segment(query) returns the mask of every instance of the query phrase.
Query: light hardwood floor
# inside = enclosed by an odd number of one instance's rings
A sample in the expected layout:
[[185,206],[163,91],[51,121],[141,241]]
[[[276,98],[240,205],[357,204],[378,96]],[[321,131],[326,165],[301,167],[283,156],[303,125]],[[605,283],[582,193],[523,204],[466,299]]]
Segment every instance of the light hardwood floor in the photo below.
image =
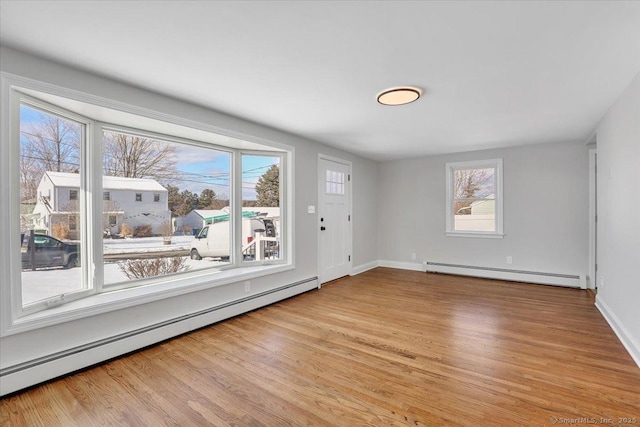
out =
[[311,292],[220,323],[7,398],[0,401],[0,424],[13,426],[170,425],[227,425],[440,426],[518,426],[564,424],[585,417],[582,424],[621,425],[621,418],[632,418],[627,425],[640,425],[640,371],[592,303],[592,295],[580,290],[379,268],[360,275],[335,282]]

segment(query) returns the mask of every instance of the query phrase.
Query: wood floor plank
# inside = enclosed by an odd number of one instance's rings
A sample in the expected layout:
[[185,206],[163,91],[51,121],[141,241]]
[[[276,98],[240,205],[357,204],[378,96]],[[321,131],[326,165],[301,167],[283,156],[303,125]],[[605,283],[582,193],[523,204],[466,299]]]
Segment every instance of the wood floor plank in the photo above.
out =
[[275,426],[298,425],[337,426],[363,425],[382,426],[485,426],[550,425],[552,419],[611,418],[616,426],[619,418],[635,418],[640,426],[640,371],[594,305],[592,294],[580,290],[483,279],[378,268],[307,293],[153,346],[144,350],[0,400],[0,424],[10,426],[55,425],[158,425]]

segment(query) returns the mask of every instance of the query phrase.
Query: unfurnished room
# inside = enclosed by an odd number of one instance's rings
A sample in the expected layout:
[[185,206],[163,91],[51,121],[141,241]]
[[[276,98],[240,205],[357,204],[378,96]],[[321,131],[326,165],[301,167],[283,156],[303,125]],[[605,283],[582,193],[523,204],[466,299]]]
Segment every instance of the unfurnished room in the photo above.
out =
[[0,426],[463,426],[640,425],[640,62],[640,1],[34,1],[0,0]]

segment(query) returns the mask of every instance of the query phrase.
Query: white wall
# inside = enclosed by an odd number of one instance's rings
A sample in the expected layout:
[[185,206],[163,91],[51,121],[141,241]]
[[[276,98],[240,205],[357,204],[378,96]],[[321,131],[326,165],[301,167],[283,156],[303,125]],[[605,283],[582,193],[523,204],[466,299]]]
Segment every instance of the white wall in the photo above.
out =
[[597,177],[598,197],[598,287],[597,304],[607,319],[636,361],[640,366],[640,275],[638,269],[640,262],[640,72],[597,126],[598,173]]
[[[119,210],[126,212],[164,212],[168,211],[168,195],[166,190],[162,191],[149,191],[125,189],[111,189],[104,189],[104,191],[109,191],[112,204]],[[136,201],[136,193],[140,193],[142,197],[142,201]],[[159,194],[160,198],[158,202],[154,201],[154,194]]]
[[[379,259],[385,262],[420,263],[424,260],[447,263],[579,275],[588,272],[588,150],[584,144],[563,143],[490,150],[418,158],[380,163],[379,188],[380,209],[378,219]],[[445,162],[480,160],[502,158],[504,162],[504,239],[450,237],[445,236]],[[506,256],[513,256],[513,265],[506,264]],[[417,261],[411,261],[411,253],[416,253]]]
[[[232,131],[289,145],[295,147],[295,270],[251,279],[251,292],[257,293],[317,276],[317,215],[307,213],[307,205],[317,205],[317,170],[318,154],[322,153],[350,161],[353,165],[353,181],[354,265],[370,263],[377,259],[377,236],[374,232],[377,222],[375,177],[377,172],[377,163],[299,137],[232,117],[201,107],[70,68],[5,47],[0,47],[0,66],[2,71],[26,77],[71,89],[215,126]],[[6,368],[44,356],[109,337],[169,319],[195,312],[223,303],[246,297],[243,283],[235,283],[104,314],[68,322],[47,328],[0,338],[0,368]],[[9,226],[3,216],[0,231],[4,237]],[[82,353],[77,356],[80,364],[68,369],[78,368],[86,362],[95,362],[95,359],[82,361]],[[0,284],[5,289],[10,286],[3,275]],[[1,254],[12,248],[0,248]],[[123,346],[123,351],[130,351],[131,347]],[[8,267],[0,263],[0,269]]]

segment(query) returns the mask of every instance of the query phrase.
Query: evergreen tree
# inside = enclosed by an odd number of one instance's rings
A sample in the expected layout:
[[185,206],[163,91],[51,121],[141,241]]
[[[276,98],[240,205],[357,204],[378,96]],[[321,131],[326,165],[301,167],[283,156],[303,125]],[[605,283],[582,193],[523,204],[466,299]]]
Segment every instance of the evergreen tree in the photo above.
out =
[[203,189],[199,197],[198,204],[200,209],[204,209],[209,208],[212,206],[213,202],[217,197],[217,196],[214,190],[210,189]]
[[279,184],[279,167],[276,165],[272,165],[259,179],[255,187],[256,195],[257,193],[257,205],[263,207],[278,207],[280,199]]

